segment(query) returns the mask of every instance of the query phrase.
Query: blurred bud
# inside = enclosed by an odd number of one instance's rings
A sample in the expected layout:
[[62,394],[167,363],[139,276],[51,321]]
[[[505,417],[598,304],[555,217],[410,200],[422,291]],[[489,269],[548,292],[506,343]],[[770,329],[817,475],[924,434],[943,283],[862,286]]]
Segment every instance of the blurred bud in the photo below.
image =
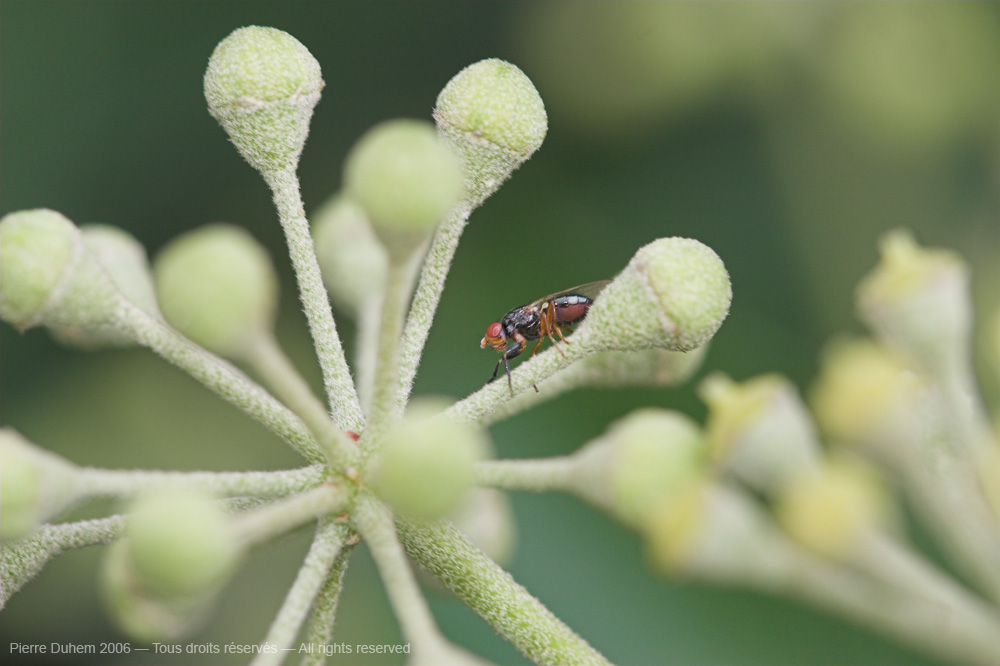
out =
[[831,461],[791,480],[776,499],[775,513],[782,526],[794,539],[806,547],[829,557],[840,558],[848,556],[863,537],[884,527],[888,517],[890,506],[889,495],[874,470],[855,460],[840,459]]
[[0,502],[4,518],[0,522],[0,539],[8,541],[28,534],[45,521],[58,515],[71,506],[78,498],[74,483],[76,474],[75,467],[63,458],[34,445],[12,428],[1,428],[0,433]]
[[782,576],[784,541],[767,517],[750,498],[739,490],[707,480],[690,485],[681,493],[659,507],[647,523],[645,533],[649,555],[656,566],[669,573],[694,575],[720,582],[734,582],[750,580],[761,586]]
[[649,408],[637,410],[613,424],[605,434],[592,442],[575,455],[576,465],[574,484],[576,492],[631,527],[640,528],[660,503],[700,476],[704,470],[704,444],[699,427],[688,417],[678,412]]
[[456,505],[473,483],[473,465],[488,455],[490,446],[484,432],[471,424],[458,423],[440,415],[446,405],[435,400],[413,402],[404,418],[388,430],[369,479],[371,487],[388,503],[405,515],[415,518],[429,520],[441,517]]
[[718,329],[728,313],[732,297],[731,282],[722,261],[714,251],[696,240],[675,237],[656,240],[638,251],[623,272],[605,288],[590,309],[585,325],[589,330],[591,342],[598,350],[616,350],[625,351],[659,347],[674,351],[688,351],[706,344]]
[[995,514],[1000,517],[1000,433],[995,438],[994,444],[988,447],[984,447],[985,457],[981,476],[985,494],[992,507]]
[[706,425],[707,438],[713,457],[722,467],[755,489],[766,494],[776,492],[791,479],[815,468],[822,456],[813,423],[795,388],[786,378],[776,375],[764,375],[738,384],[722,374],[713,374],[704,380],[699,387],[699,394],[709,409]]
[[498,59],[487,59],[468,66],[452,78],[438,96],[433,116],[441,133],[464,164],[467,194],[474,205],[486,198],[540,147],[547,131],[547,117],[543,102],[531,81],[516,66]]
[[857,441],[876,434],[902,410],[909,406],[919,390],[919,379],[904,364],[882,347],[870,340],[837,341],[824,352],[818,377],[812,388],[811,400],[815,416],[822,430],[836,440]]
[[404,258],[423,243],[458,202],[463,191],[460,162],[439,138],[431,125],[423,121],[395,120],[382,123],[369,130],[353,147],[346,160],[344,168],[344,191],[365,209],[377,234],[389,251],[391,258]]
[[967,266],[958,253],[941,249],[925,249],[918,246],[908,231],[896,230],[885,235],[880,241],[881,261],[858,285],[857,304],[860,318],[870,325],[884,343],[919,368],[937,379],[949,375],[956,369],[964,367],[970,351],[970,334],[972,317]]
[[124,538],[108,546],[105,554],[100,579],[101,593],[110,617],[124,633],[134,639],[146,643],[179,638],[196,627],[211,599],[211,595],[201,598],[161,599],[147,594],[137,583],[129,563],[130,539]]
[[278,288],[276,273],[266,250],[243,228],[229,224],[212,224],[187,233],[177,238],[161,251],[155,260],[154,271],[160,305],[167,321],[184,335],[212,352],[232,358],[239,358],[249,352],[258,336],[270,333],[276,315]]
[[273,28],[252,26],[237,29],[215,47],[204,76],[204,92],[210,112],[222,126],[245,160],[259,171],[267,173],[296,167],[307,136],[314,106],[318,103],[323,85],[319,64],[304,45],[287,33]]
[[[85,246],[103,268],[123,297],[150,315],[159,316],[152,276],[145,249],[132,235],[117,227],[100,224],[83,225],[80,230]],[[93,349],[109,346],[130,346],[135,344],[133,338],[117,328],[109,325],[97,325],[85,328],[76,327],[53,329],[52,334],[58,341],[86,349]]]
[[78,228],[62,214],[48,209],[35,209],[11,213],[0,219],[0,317],[21,331],[39,324],[58,328],[95,326],[112,321],[116,305],[121,297],[102,268],[86,248]]
[[168,493],[156,493],[137,498],[131,508],[127,531],[128,541],[128,563],[137,583],[143,591],[163,599],[202,596],[217,589],[227,580],[239,557],[240,547],[220,506],[210,498],[191,491],[175,491]]
[[313,233],[317,255],[324,281],[334,302],[341,308],[356,316],[366,301],[372,298],[380,298],[385,288],[388,260],[385,249],[376,236],[362,208],[346,197],[338,196],[325,203],[313,216]]
[[502,566],[509,562],[514,552],[516,540],[516,526],[513,511],[507,494],[492,488],[471,488],[459,504],[447,517],[468,537],[470,541],[494,561]]

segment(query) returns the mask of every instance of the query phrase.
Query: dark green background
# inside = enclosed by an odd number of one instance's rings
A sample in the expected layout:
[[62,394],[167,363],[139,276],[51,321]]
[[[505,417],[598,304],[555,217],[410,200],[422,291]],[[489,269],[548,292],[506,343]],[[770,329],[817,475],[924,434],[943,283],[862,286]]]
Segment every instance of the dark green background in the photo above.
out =
[[[360,134],[377,121],[402,116],[428,119],[439,89],[461,68],[484,57],[508,58],[532,78],[548,108],[550,129],[543,147],[472,219],[458,252],[418,378],[416,392],[466,396],[488,379],[496,357],[477,348],[485,326],[513,306],[571,285],[615,275],[639,246],[660,236],[695,236],[718,251],[734,280],[734,305],[710,352],[705,369],[722,369],[737,379],[777,370],[807,388],[823,341],[841,330],[860,331],[852,316],[853,285],[876,261],[876,238],[889,227],[910,226],[923,244],[956,247],[972,260],[981,315],[992,315],[1000,298],[1000,3],[711,4],[452,2],[4,2],[0,7],[0,204],[3,212],[42,206],[59,210],[78,223],[105,222],[123,227],[145,244],[151,255],[182,231],[220,219],[244,225],[273,250],[284,285],[279,337],[312,383],[319,380],[268,192],[256,173],[243,163],[205,108],[201,76],[214,45],[239,25],[259,24],[285,29],[308,47],[321,64],[326,85],[299,168],[308,211],[339,188],[343,156]],[[843,620],[777,598],[660,578],[647,567],[638,538],[576,500],[554,495],[513,495],[521,539],[510,569],[515,577],[611,660],[621,663],[932,663]],[[0,331],[2,422],[77,463],[115,468],[266,469],[298,464],[280,442],[175,369],[144,351],[82,353],[57,347],[41,329],[19,335],[5,324]],[[101,548],[64,555],[11,600],[0,623],[3,663],[22,663],[8,654],[8,643],[121,641],[101,610],[96,581]],[[701,420],[704,411],[690,386],[672,390],[580,391],[492,428],[499,456],[540,456],[570,452],[638,405],[679,408]],[[218,613],[193,642],[254,643],[262,637],[309,544],[302,530],[256,551],[221,599]],[[349,570],[335,639],[347,643],[398,643],[398,631],[367,555],[360,548]],[[499,663],[524,660],[460,603],[431,593],[432,605],[446,636]],[[116,663],[191,663],[191,657],[131,656]],[[341,335],[352,344],[351,321],[337,314]],[[997,396],[986,361],[980,365],[988,394]],[[90,505],[74,515],[96,515],[113,507]],[[82,663],[82,659],[33,659],[31,663]],[[201,663],[240,663],[220,656]]]

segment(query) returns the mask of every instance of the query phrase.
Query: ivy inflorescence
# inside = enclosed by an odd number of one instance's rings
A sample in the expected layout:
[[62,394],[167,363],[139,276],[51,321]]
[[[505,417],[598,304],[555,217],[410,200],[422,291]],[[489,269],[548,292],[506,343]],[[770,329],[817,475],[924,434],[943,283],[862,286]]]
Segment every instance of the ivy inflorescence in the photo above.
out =
[[[1000,454],[967,372],[962,263],[950,254],[924,251],[902,234],[887,240],[884,263],[861,289],[862,313],[878,334],[854,380],[843,379],[852,362],[833,355],[816,392],[816,418],[838,443],[855,443],[901,477],[983,597],[976,596],[924,560],[893,531],[894,498],[879,471],[853,450],[821,447],[813,419],[787,381],[771,376],[738,384],[720,375],[707,378],[700,391],[711,411],[705,427],[670,409],[639,409],[569,457],[527,460],[493,460],[486,426],[578,386],[674,386],[693,375],[730,308],[730,278],[716,252],[694,239],[662,238],[645,245],[597,297],[569,344],[546,350],[461,401],[411,397],[412,386],[451,262],[469,216],[543,143],[548,121],[540,95],[519,68],[498,59],[480,61],[461,71],[441,90],[431,122],[397,119],[375,126],[359,140],[345,161],[343,188],[308,223],[299,192],[297,165],[323,85],[319,64],[300,42],[276,28],[247,27],[232,32],[212,53],[203,84],[210,111],[271,190],[323,378],[324,400],[313,394],[273,336],[278,282],[268,253],[240,226],[217,224],[187,232],[162,251],[151,270],[141,245],[120,228],[75,224],[52,209],[17,211],[0,220],[0,317],[19,330],[45,325],[63,343],[91,348],[135,344],[149,348],[270,429],[306,460],[298,470],[232,472],[125,471],[81,467],[3,429],[1,601],[16,592],[58,554],[87,545],[108,544],[100,580],[109,611],[126,634],[153,643],[194,632],[250,548],[305,524],[315,524],[312,545],[253,662],[279,664],[300,633],[309,645],[302,663],[323,663],[333,640],[335,612],[352,547],[364,539],[372,555],[414,663],[484,663],[440,634],[407,560],[413,560],[466,603],[523,654],[540,664],[602,664],[608,661],[497,565],[509,549],[509,518],[499,490],[563,491],[578,495],[642,535],[657,570],[789,593],[840,612],[936,654],[978,663],[1000,662],[1000,528]],[[73,505],[104,495],[126,501],[124,513],[90,521],[52,522]],[[353,369],[347,362],[330,305],[331,300],[357,324],[359,344]],[[919,328],[906,318],[928,306],[950,313]],[[846,383],[867,389],[869,399],[852,411]],[[937,455],[933,467],[914,463],[907,445]],[[944,633],[931,631],[941,612],[955,619]],[[940,482],[950,489],[943,507],[934,502]],[[930,424],[906,417],[919,408]]]

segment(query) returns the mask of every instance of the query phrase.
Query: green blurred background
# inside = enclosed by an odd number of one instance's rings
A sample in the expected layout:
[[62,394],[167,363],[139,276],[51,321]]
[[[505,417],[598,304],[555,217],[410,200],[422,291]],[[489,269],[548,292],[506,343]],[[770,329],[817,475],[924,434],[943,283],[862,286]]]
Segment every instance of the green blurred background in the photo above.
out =
[[[695,236],[718,251],[735,285],[732,312],[714,341],[704,370],[721,369],[738,379],[778,370],[806,389],[824,341],[839,331],[861,331],[852,316],[853,285],[875,263],[877,236],[895,226],[911,227],[921,243],[957,248],[972,261],[980,320],[996,313],[1000,293],[1000,3],[828,3],[210,2],[3,2],[0,6],[0,203],[3,212],[42,206],[59,210],[78,223],[107,222],[129,230],[154,254],[174,235],[215,220],[242,224],[273,250],[285,286],[278,334],[300,368],[317,387],[319,378],[268,192],[205,110],[201,76],[214,45],[236,27],[257,23],[287,30],[313,51],[327,82],[299,168],[307,210],[314,210],[339,187],[344,153],[369,125],[396,116],[428,118],[439,90],[460,68],[488,56],[511,60],[533,80],[548,108],[550,129],[542,150],[473,216],[456,258],[417,381],[416,392],[464,396],[484,383],[497,359],[477,346],[486,325],[514,306],[571,285],[616,275],[638,247],[660,236]],[[648,569],[639,539],[573,498],[513,495],[520,536],[510,572],[572,627],[616,663],[867,664],[934,663],[842,619],[764,595],[663,579]],[[2,423],[80,464],[121,468],[270,469],[299,464],[278,440],[166,363],[141,350],[83,353],[60,348],[40,329],[21,335],[4,325],[0,331]],[[3,663],[23,663],[8,653],[8,643],[95,643],[122,639],[101,612],[96,581],[101,548],[60,557],[10,602],[0,622]],[[522,457],[569,453],[638,405],[676,407],[701,420],[705,411],[690,386],[672,390],[580,391],[492,427],[499,456]],[[254,643],[262,637],[309,544],[302,530],[255,551],[194,643]],[[364,548],[352,558],[335,639],[345,643],[397,643],[399,633]],[[430,592],[433,608],[447,636],[500,664],[525,661],[458,601]],[[145,654],[97,663],[191,663],[192,658]],[[995,405],[998,389],[984,353],[980,378]],[[82,658],[33,656],[30,663],[84,663]],[[352,322],[337,313],[341,334],[353,348]],[[91,504],[73,516],[99,515],[115,507]],[[218,656],[201,663],[240,663],[246,659]],[[342,663],[380,663],[354,654]]]

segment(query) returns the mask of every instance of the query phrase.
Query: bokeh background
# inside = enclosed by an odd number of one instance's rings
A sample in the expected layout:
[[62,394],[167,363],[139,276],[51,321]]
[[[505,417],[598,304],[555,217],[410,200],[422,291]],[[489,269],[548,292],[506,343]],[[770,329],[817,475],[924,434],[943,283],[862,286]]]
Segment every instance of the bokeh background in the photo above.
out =
[[[303,42],[321,63],[326,84],[299,170],[309,212],[339,188],[343,155],[368,126],[393,117],[429,118],[437,93],[460,68],[488,56],[511,60],[533,80],[548,108],[550,129],[542,149],[474,215],[460,246],[417,381],[416,392],[465,396],[488,379],[496,357],[477,346],[485,326],[511,307],[568,286],[617,274],[638,247],[660,236],[687,235],[711,245],[726,262],[734,284],[734,304],[701,373],[720,368],[737,379],[777,370],[807,390],[824,341],[842,331],[861,331],[852,314],[853,285],[877,260],[876,238],[891,227],[909,226],[921,243],[957,248],[971,261],[980,323],[995,314],[1000,290],[1000,3],[913,3],[255,2],[4,2],[0,6],[0,206],[3,212],[42,206],[59,210],[75,221],[118,224],[143,242],[152,256],[176,234],[216,220],[240,223],[272,249],[284,284],[278,335],[302,371],[318,387],[319,377],[268,192],[205,110],[201,76],[214,45],[236,27],[257,23],[286,30]],[[624,664],[804,663],[861,664],[935,663],[847,621],[767,595],[661,578],[648,567],[639,539],[580,502],[562,495],[515,495],[519,543],[509,567],[515,578],[612,660]],[[117,468],[268,469],[295,466],[298,461],[277,439],[172,367],[142,350],[83,353],[58,347],[41,329],[22,334],[0,327],[0,420],[77,463]],[[101,611],[96,582],[102,548],[62,556],[9,602],[0,624],[4,664],[22,663],[7,650],[8,643],[94,643],[123,640]],[[499,456],[519,457],[567,454],[639,405],[658,405],[704,417],[691,384],[674,390],[579,391],[491,428]],[[257,550],[221,598],[217,614],[191,642],[254,643],[262,637],[309,544],[305,529]],[[361,547],[352,559],[335,635],[343,643],[398,643],[399,634],[367,553]],[[447,595],[430,593],[434,611],[447,636],[501,664],[526,662],[470,611]],[[996,405],[996,372],[984,350],[978,363],[984,389]],[[145,654],[98,663],[190,663],[192,658]],[[31,657],[31,664],[85,663],[81,657]],[[115,507],[90,503],[72,516],[97,516]],[[337,312],[341,334],[353,348],[352,322]],[[219,655],[202,663],[227,664],[245,660]],[[354,654],[342,663],[380,663]]]

